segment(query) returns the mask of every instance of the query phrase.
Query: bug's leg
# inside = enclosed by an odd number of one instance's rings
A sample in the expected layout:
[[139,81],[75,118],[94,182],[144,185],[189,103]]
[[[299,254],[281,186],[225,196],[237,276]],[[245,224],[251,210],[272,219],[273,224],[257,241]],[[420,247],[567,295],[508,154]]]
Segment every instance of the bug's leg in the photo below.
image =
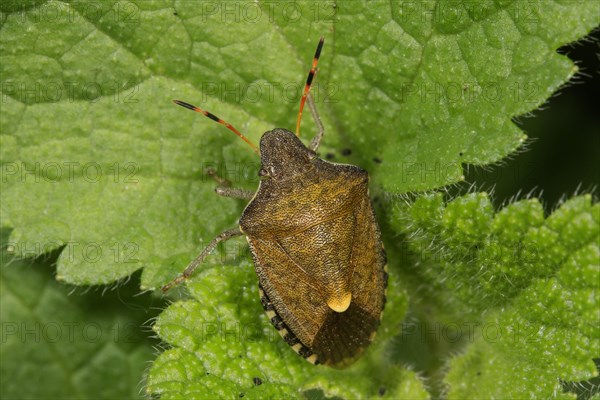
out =
[[216,181],[218,185],[222,186],[227,187],[231,186],[231,182],[228,179],[220,177],[215,169],[211,167],[210,167],[205,170],[206,174]]
[[231,188],[231,182],[228,180],[219,176],[216,171],[216,170],[212,168],[207,168],[206,174],[212,177],[220,186],[215,187],[215,192],[219,195],[225,197],[229,197],[241,199],[250,200],[254,197],[254,192],[242,189],[235,188]]
[[247,190],[237,188],[223,187],[216,187],[215,192],[219,195],[225,197],[229,197],[241,199],[250,200],[255,196],[255,192]]
[[201,252],[199,256],[190,263],[186,268],[183,273],[167,284],[162,287],[162,291],[166,292],[174,286],[178,285],[189,278],[193,272],[212,251],[216,247],[218,243],[225,241],[233,237],[242,235],[242,233],[238,227],[232,229],[224,231],[212,240],[205,249]]
[[317,126],[318,131],[314,138],[311,141],[310,145],[310,149],[316,152],[317,151],[324,133],[324,127],[317,110],[313,99],[310,92],[307,97],[307,100],[311,114]]

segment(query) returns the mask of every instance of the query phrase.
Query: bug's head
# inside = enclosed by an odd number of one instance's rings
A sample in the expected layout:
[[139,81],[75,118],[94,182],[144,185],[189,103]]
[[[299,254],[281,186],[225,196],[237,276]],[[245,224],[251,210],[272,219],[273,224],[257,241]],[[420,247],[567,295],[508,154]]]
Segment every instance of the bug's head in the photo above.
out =
[[316,153],[306,147],[294,133],[284,129],[276,129],[264,133],[260,141],[261,168],[259,172],[259,176],[266,178],[277,180],[284,180],[305,172],[312,167],[312,160],[316,158]]

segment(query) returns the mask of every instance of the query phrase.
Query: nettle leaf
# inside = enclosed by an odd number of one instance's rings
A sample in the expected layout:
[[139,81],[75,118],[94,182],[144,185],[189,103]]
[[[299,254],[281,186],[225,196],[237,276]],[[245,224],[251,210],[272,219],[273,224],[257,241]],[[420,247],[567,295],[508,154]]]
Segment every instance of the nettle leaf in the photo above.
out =
[[362,360],[346,370],[335,370],[328,367],[312,365],[300,357],[283,341],[266,316],[259,302],[256,278],[251,264],[246,262],[238,266],[227,265],[205,269],[188,286],[192,298],[174,303],[159,316],[154,328],[161,338],[174,347],[162,353],[154,363],[148,377],[146,391],[150,394],[159,394],[163,399],[190,398],[286,398],[309,394],[317,390],[325,395],[346,398],[380,397],[387,398],[428,398],[428,394],[416,374],[389,361],[381,363],[386,358],[385,345],[396,332],[408,304],[395,276],[391,275],[384,321],[373,343]]
[[441,194],[429,195],[399,206],[394,211],[396,227],[412,238],[408,247],[421,259],[419,271],[424,281],[437,280],[441,299],[447,303],[453,296],[466,315],[471,315],[476,329],[471,334],[466,352],[451,361],[448,377],[451,398],[481,397],[510,398],[526,394],[530,397],[548,397],[562,390],[559,381],[582,381],[595,375],[593,359],[600,350],[600,327],[598,323],[600,268],[600,203],[592,204],[591,195],[575,197],[566,202],[545,219],[540,202],[535,199],[518,201],[495,213],[486,194],[478,193],[464,196],[445,203]]
[[[5,252],[6,235],[2,234],[0,281],[0,312],[2,349],[0,353],[0,397],[5,398],[92,398],[96,399],[141,398],[139,388],[140,379],[155,351],[152,346],[157,344],[155,340],[149,340],[141,328],[151,316],[152,296],[148,294],[140,296],[134,283],[105,292],[69,293],[73,291],[54,280],[52,260],[42,259],[24,261],[16,260]],[[132,307],[135,297],[136,307]]]
[[[207,172],[210,167],[239,187],[256,188],[259,160],[241,141],[221,126],[172,104],[173,97],[196,103],[226,119],[256,143],[262,133],[275,127],[294,129],[298,103],[317,39],[326,36],[314,93],[326,130],[322,154],[330,154],[335,161],[357,163],[371,172],[373,184],[388,191],[403,192],[437,187],[462,180],[462,163],[485,164],[501,159],[519,146],[525,138],[509,119],[535,108],[577,71],[572,62],[554,52],[561,45],[582,37],[599,22],[594,2],[486,2],[467,4],[440,2],[236,2],[232,9],[219,2],[159,1],[51,2],[33,1],[5,1],[1,3],[0,70],[2,82],[0,226],[11,228],[10,247],[18,257],[36,256],[58,249],[57,279],[77,285],[109,284],[141,270],[141,288],[155,288],[169,281],[218,233],[235,225],[244,206],[240,201],[218,198]],[[348,397],[376,396],[382,384],[387,397],[424,394],[416,375],[398,366],[381,366],[382,345],[375,345],[371,354],[349,371],[340,372],[307,366],[280,340],[267,340],[275,330],[260,331],[258,342],[227,343],[228,355],[247,357],[243,365],[256,374],[260,365],[266,382],[259,386],[233,362],[226,368],[222,342],[198,339],[195,317],[212,324],[216,318],[241,323],[248,311],[257,319],[259,300],[229,304],[219,291],[197,292],[218,260],[214,257],[190,284],[192,299],[170,306],[156,328],[163,339],[175,346],[158,359],[150,375],[148,392],[167,395],[223,390],[229,393],[299,394],[298,389]],[[238,254],[232,268],[214,267],[235,296],[247,296],[245,285],[255,285],[247,255],[239,256],[239,241],[221,247],[223,254]],[[397,289],[397,306],[387,306],[385,325],[404,316],[406,298]],[[301,136],[307,140],[315,134],[314,124],[306,117]],[[209,309],[203,305],[211,297],[217,306]],[[502,296],[490,289],[490,303]],[[183,317],[188,307],[195,319]],[[267,361],[275,363],[279,369],[264,366]]]
[[[346,39],[337,41],[332,81],[339,84],[341,101],[334,103],[333,108],[344,137],[361,150],[359,156],[372,173],[374,179],[388,191],[401,192],[430,189],[464,180],[462,164],[488,164],[500,160],[520,146],[527,137],[510,119],[514,116],[521,115],[536,108],[577,71],[573,63],[555,51],[561,45],[580,38],[600,23],[595,2],[529,1],[479,1],[471,2],[425,1],[387,2],[351,2],[353,11],[341,6],[336,31],[338,37]],[[376,156],[382,163],[371,161]]]

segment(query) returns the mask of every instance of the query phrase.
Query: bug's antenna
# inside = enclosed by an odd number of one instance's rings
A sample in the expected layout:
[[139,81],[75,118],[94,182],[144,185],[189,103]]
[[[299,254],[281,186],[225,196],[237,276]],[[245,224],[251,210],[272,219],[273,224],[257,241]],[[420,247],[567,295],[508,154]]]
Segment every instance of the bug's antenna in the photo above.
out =
[[321,37],[316,50],[311,69],[310,69],[304,89],[300,104],[299,114],[298,115],[296,129],[296,135],[299,136],[300,134],[300,124],[304,106],[306,101],[307,96],[309,91],[314,77],[316,73],[316,69],[317,65],[324,42],[324,38]]
[[258,149],[256,145],[255,145],[247,138],[234,127],[230,124],[211,113],[200,108],[185,102],[178,100],[173,100],[174,103],[178,105],[191,110],[197,112],[201,113],[212,120],[218,123],[223,125],[232,131],[249,145],[251,146],[254,151],[258,154]]

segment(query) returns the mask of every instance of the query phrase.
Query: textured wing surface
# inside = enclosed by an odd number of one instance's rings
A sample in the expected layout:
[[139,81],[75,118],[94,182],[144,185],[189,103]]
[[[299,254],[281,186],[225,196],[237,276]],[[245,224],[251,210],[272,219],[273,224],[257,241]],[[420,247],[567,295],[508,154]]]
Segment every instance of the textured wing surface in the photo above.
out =
[[[254,258],[256,270],[262,290],[276,313],[276,322],[282,320],[290,332],[306,347],[316,354],[319,362],[335,366],[344,366],[355,360],[370,343],[378,326],[385,301],[384,294],[386,275],[384,271],[385,256],[369,198],[365,193],[353,212],[318,224],[292,236],[276,240],[265,240],[248,236]],[[349,291],[352,297],[348,308],[342,312],[333,311],[327,304],[331,297]]]
[[300,269],[284,250],[278,242],[248,237],[254,259],[256,272],[259,278],[259,283],[274,307],[276,312],[283,320],[297,338],[306,346],[310,348],[313,340],[320,327],[328,309],[323,291],[319,284],[314,282],[306,272]]
[[386,257],[380,237],[380,233],[369,198],[366,195],[354,214],[356,219],[353,240],[351,260],[351,276],[352,300],[348,309],[340,314],[330,310],[312,344],[311,350],[320,356],[321,362],[334,366],[342,367],[350,364],[356,360],[371,342],[380,323],[385,302],[385,290],[387,286]]
[[387,286],[387,263],[385,251],[382,243],[379,229],[369,197],[365,195],[359,209],[356,213],[356,220],[352,250],[351,264],[353,268],[351,282],[353,288],[353,301],[360,307],[367,310],[369,314],[379,319],[385,304],[385,290]]
[[312,281],[316,282],[327,303],[333,302],[337,303],[342,302],[345,295],[350,292],[352,270],[351,259],[356,217],[353,212],[330,220],[324,221],[292,236],[278,240],[279,244],[286,253],[309,277]]

